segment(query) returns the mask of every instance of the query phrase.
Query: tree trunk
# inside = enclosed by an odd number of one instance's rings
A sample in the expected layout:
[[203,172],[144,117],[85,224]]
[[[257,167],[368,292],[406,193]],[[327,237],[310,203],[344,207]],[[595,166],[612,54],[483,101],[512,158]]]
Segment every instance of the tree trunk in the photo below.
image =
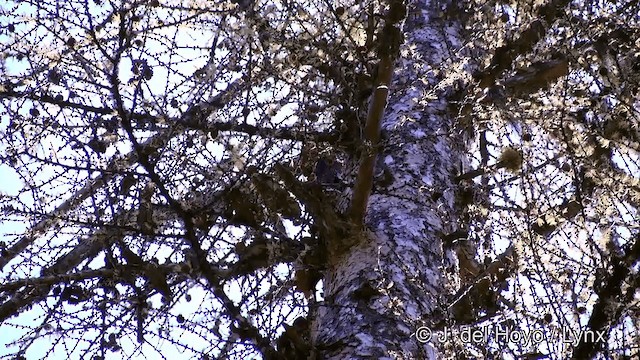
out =
[[390,88],[390,95],[383,121],[384,138],[381,145],[376,172],[391,175],[393,181],[376,181],[369,201],[364,230],[355,246],[338,259],[333,259],[324,283],[325,301],[319,305],[314,331],[315,343],[323,358],[437,358],[440,351],[435,343],[416,341],[415,330],[423,326],[429,328],[446,319],[445,295],[453,293],[459,284],[456,261],[450,248],[443,245],[443,235],[460,231],[462,210],[457,201],[454,179],[465,162],[464,138],[454,127],[454,117],[446,102],[447,89],[435,89],[433,85],[441,81],[437,69],[457,50],[459,26],[456,20],[442,18],[442,4],[431,2],[411,3],[404,27],[405,38]]

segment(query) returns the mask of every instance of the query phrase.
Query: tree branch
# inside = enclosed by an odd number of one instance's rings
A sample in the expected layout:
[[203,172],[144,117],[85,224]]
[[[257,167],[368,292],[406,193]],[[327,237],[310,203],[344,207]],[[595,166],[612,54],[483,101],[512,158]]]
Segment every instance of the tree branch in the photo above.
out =
[[[596,290],[599,300],[595,305],[587,326],[589,330],[597,333],[601,333],[609,330],[610,326],[617,322],[621,313],[621,310],[627,303],[621,301],[623,284],[628,278],[631,273],[631,268],[640,256],[640,236],[636,235],[635,241],[627,250],[624,255],[613,255],[610,263],[612,268],[604,278],[596,277],[595,282],[602,284],[600,287],[596,286]],[[587,336],[583,336],[580,340],[580,343],[573,349],[573,359],[586,359],[593,358],[596,354],[605,344]],[[633,286],[625,290],[629,294],[634,294],[637,288]]]
[[[349,218],[357,228],[363,223],[373,183],[373,177],[379,144],[382,121],[389,94],[389,88],[394,70],[394,62],[399,51],[399,47],[403,40],[400,29],[392,25],[395,21],[385,26],[380,37],[381,47],[379,51],[380,61],[378,65],[377,86],[371,97],[363,137],[364,150],[361,157],[349,212]],[[406,7],[405,13],[401,19],[406,15]]]
[[516,38],[497,48],[491,61],[489,66],[475,74],[474,78],[479,81],[480,88],[487,88],[495,85],[496,79],[505,71],[511,68],[513,60],[519,56],[532,50],[536,43],[544,38],[549,26],[559,17],[563,14],[563,9],[572,1],[564,0],[553,0],[538,8],[535,15],[536,20],[532,21],[526,29]]

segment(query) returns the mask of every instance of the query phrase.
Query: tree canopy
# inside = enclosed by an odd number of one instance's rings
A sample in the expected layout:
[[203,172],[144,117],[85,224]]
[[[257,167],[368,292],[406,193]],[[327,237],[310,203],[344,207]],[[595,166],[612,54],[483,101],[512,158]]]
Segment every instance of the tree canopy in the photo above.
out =
[[[440,258],[423,259],[440,285],[434,287],[420,275],[410,280],[439,293],[425,307],[429,318],[413,318],[411,301],[425,301],[421,294],[394,302],[408,339],[398,341],[428,342],[442,358],[633,358],[639,355],[640,164],[640,6],[635,1],[420,1],[383,0],[305,1],[90,0],[62,1],[12,1],[0,6],[0,157],[1,161],[0,314],[0,358],[213,358],[320,359],[346,344],[321,340],[323,314],[345,305],[364,318],[379,298],[395,301],[388,288],[367,278],[350,296],[353,304],[330,300],[344,265],[354,269],[358,251],[393,213],[368,206],[374,200],[416,212],[428,204],[438,226],[428,227]],[[398,247],[379,251],[385,257],[422,253],[419,233]],[[422,145],[432,148],[431,156],[395,164],[396,154],[409,155]],[[444,341],[420,338],[422,330],[456,333]],[[463,331],[493,329],[476,341],[464,341]],[[442,169],[448,181],[433,180],[423,167]],[[494,332],[499,327],[531,340],[513,339]],[[398,191],[408,184],[415,188],[410,192]]]

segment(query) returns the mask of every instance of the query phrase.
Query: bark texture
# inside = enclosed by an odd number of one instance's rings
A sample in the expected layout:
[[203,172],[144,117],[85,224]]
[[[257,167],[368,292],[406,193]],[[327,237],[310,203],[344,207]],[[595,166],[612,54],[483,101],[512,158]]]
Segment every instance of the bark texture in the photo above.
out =
[[438,77],[438,69],[458,47],[456,24],[441,17],[443,3],[415,2],[409,5],[409,14],[404,26],[405,39],[390,88],[390,96],[383,124],[385,136],[379,156],[377,174],[386,169],[394,179],[389,183],[375,182],[365,218],[365,231],[359,235],[356,245],[338,259],[334,259],[325,280],[325,301],[319,305],[315,329],[315,343],[323,358],[343,359],[374,358],[438,358],[438,344],[418,342],[413,334],[417,328],[442,322],[447,316],[445,297],[454,291],[457,284],[456,261],[439,236],[459,230],[461,211],[456,204],[454,177],[464,162],[463,140],[453,128],[453,116],[448,111],[445,98],[447,89],[434,87],[442,79]]

